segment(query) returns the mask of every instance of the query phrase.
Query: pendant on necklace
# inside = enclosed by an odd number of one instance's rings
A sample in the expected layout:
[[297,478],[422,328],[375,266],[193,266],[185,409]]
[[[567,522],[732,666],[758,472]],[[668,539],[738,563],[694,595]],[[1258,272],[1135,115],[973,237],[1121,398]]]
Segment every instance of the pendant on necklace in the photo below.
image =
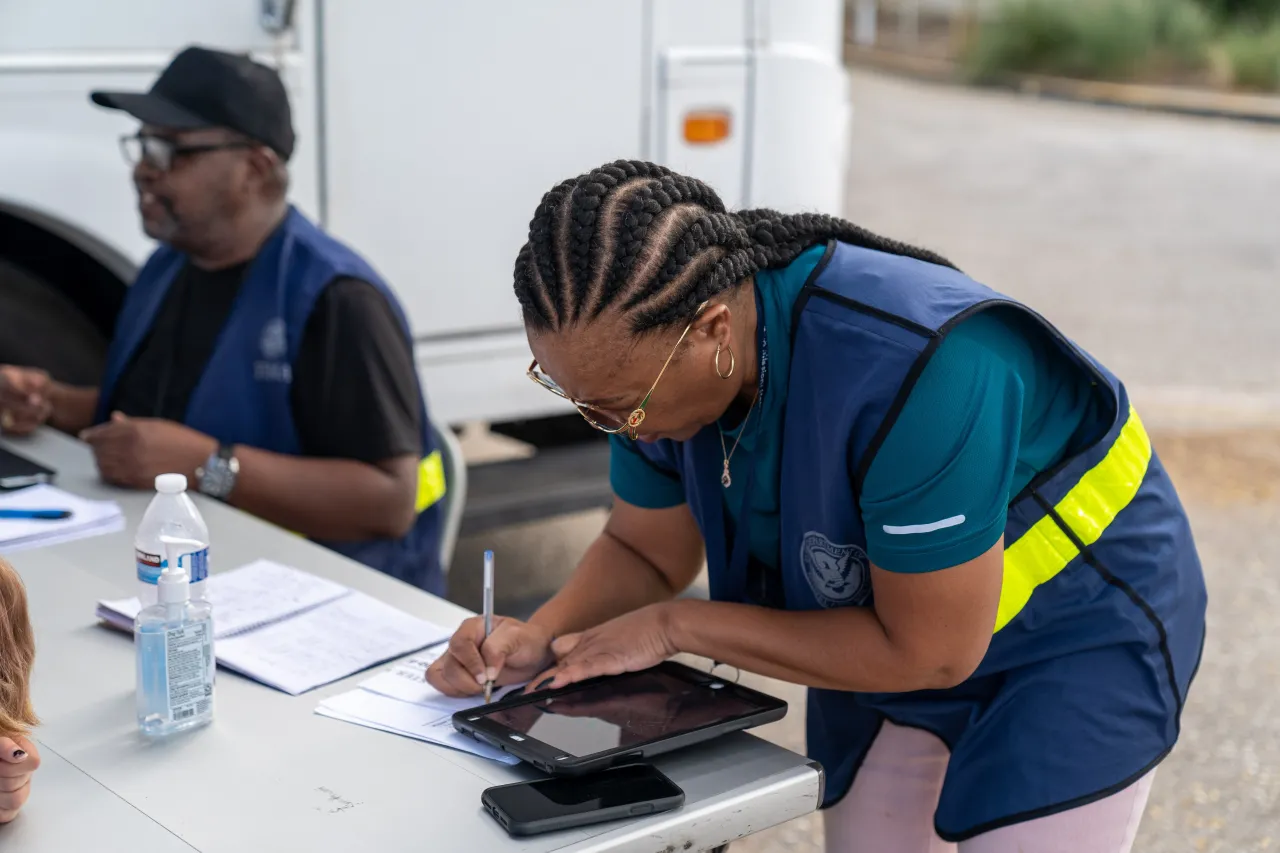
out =
[[721,481],[723,487],[727,489],[731,486],[730,464],[727,458],[724,462],[724,466]]

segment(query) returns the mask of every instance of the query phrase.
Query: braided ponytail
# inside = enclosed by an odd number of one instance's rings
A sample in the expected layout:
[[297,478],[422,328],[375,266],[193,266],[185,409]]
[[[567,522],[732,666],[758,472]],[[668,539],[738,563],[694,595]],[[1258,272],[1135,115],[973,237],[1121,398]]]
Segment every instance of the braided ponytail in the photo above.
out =
[[878,235],[843,219],[824,214],[813,213],[785,215],[773,210],[763,209],[744,210],[734,214],[747,230],[755,248],[754,259],[759,269],[775,269],[787,266],[808,248],[833,240],[890,254],[908,257],[945,267],[955,268],[951,262],[937,253]]
[[538,331],[557,330],[594,319],[610,307],[623,313],[635,334],[688,322],[703,302],[736,286],[760,270],[785,268],[809,247],[833,240],[953,268],[953,264],[938,254],[879,236],[842,219],[822,214],[785,215],[767,208],[728,213],[720,199],[707,185],[658,165],[641,161],[617,161],[558,185],[543,197],[530,224],[528,241],[518,254],[514,269],[515,289],[527,325]]

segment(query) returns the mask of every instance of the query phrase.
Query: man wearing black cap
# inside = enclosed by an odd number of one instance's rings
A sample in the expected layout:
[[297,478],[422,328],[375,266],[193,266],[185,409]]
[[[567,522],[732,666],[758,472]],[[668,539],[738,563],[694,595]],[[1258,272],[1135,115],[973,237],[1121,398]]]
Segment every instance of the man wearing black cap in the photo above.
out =
[[287,202],[288,162],[295,144],[287,93],[277,72],[246,57],[192,46],[179,54],[147,93],[93,92],[94,104],[127,112],[143,123],[138,133],[121,140],[132,169],[143,227],[161,246],[144,265],[122,308],[100,388],[72,388],[37,371],[0,367],[0,426],[23,433],[44,422],[82,437],[92,447],[103,479],[133,488],[151,488],[157,473],[184,472],[199,489],[425,589],[440,592],[438,553],[443,472],[416,376],[408,326],[396,298],[367,262],[312,224]]

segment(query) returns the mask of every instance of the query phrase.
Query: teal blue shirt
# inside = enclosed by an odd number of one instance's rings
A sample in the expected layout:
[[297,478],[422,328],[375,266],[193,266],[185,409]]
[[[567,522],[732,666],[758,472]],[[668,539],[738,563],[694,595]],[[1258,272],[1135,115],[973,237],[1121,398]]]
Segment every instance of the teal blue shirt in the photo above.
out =
[[[871,562],[883,569],[899,572],[927,572],[961,564],[989,550],[1003,534],[1009,500],[1038,473],[1054,464],[1104,426],[1090,378],[1022,317],[994,308],[962,321],[949,332],[923,370],[866,475],[860,500]],[[806,280],[821,259],[825,246],[811,247],[788,267],[756,274],[768,339],[770,364],[765,397],[741,428],[746,431],[732,461],[733,485],[725,490],[726,508],[736,522],[746,481],[742,465],[758,464],[751,500],[750,547],[754,557],[775,568],[779,562],[779,508],[782,418],[789,370],[791,309]],[[620,500],[645,508],[666,508],[686,501],[681,483],[646,460],[627,438],[613,436],[610,484]],[[725,440],[730,447],[737,433],[725,430]]]

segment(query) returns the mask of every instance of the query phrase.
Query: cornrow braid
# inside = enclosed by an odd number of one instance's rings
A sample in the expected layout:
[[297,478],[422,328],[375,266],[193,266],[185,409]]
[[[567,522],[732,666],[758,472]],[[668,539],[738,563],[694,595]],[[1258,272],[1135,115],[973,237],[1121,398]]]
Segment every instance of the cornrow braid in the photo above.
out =
[[527,324],[536,331],[559,330],[596,317],[610,308],[623,314],[636,334],[688,322],[703,302],[734,287],[760,270],[784,268],[810,247],[832,240],[954,268],[946,258],[927,250],[885,238],[842,219],[823,214],[786,215],[766,208],[728,213],[720,199],[706,184],[645,161],[618,161],[559,184],[543,196],[530,224],[528,240],[517,256],[514,273],[515,290]]

